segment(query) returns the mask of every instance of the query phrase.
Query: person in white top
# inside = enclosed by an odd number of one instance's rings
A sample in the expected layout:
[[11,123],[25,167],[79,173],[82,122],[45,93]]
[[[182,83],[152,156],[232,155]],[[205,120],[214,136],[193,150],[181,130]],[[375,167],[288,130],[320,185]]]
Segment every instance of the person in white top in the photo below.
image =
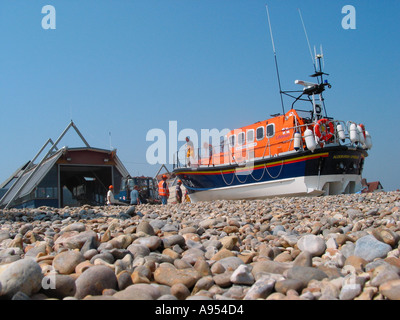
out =
[[107,193],[107,205],[111,205],[115,203],[115,197],[114,199],[113,189],[114,189],[112,185],[111,186],[110,184],[109,189]]

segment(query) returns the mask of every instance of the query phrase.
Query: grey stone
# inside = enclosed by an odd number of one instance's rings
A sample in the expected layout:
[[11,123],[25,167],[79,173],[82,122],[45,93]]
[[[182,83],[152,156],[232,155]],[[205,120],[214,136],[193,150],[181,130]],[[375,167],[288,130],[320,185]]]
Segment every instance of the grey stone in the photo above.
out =
[[150,224],[153,228],[154,229],[162,229],[167,222],[164,220],[154,219],[156,220],[152,220],[149,222]]
[[241,264],[235,270],[231,276],[230,280],[233,284],[248,285],[252,285],[255,281],[254,277],[251,272],[251,268],[249,265]]
[[352,300],[356,297],[361,293],[362,289],[361,285],[357,283],[352,283],[354,284],[345,284],[342,288],[339,297],[340,300]]
[[147,247],[152,251],[157,250],[155,249],[159,248],[162,243],[162,240],[157,236],[148,236],[144,237],[141,237],[135,240],[134,243],[136,244],[143,245]]
[[136,209],[135,211],[135,206],[131,206],[125,213],[130,217],[134,216],[136,213],[135,214]]
[[153,296],[148,292],[142,290],[134,285],[131,285],[125,289],[118,292],[113,295],[113,297],[119,300],[154,300]]
[[179,227],[175,224],[170,224],[168,223],[166,224],[160,229],[164,232],[177,232],[179,231]]
[[237,269],[240,265],[244,264],[244,263],[240,258],[236,257],[225,257],[227,258],[220,259],[218,262],[228,271],[233,271]]
[[150,254],[150,250],[147,246],[139,244],[132,244],[128,246],[127,249],[129,251],[133,254],[135,258],[138,257],[144,257],[149,255]]
[[85,242],[81,248],[81,253],[83,254],[87,251],[91,250],[92,249],[97,249],[99,245],[99,242],[96,236],[94,235],[92,236],[90,236]]
[[310,253],[311,255],[316,256],[320,256],[324,253],[326,249],[326,245],[324,239],[318,236],[312,235],[306,235],[302,237],[301,237],[297,243],[298,248],[302,251],[306,251]]
[[186,246],[185,245],[185,238],[181,235],[177,234],[179,235],[172,235],[167,237],[162,240],[165,248],[169,248],[172,247],[177,244],[178,245],[182,247]]
[[8,298],[12,298],[18,291],[22,292],[29,296],[30,296],[40,290],[43,277],[42,271],[38,263],[31,259],[22,259],[4,266],[4,269],[0,269],[0,296],[4,296]]
[[257,280],[251,287],[247,292],[244,298],[244,300],[264,299],[273,291],[276,280],[269,277],[270,276],[265,277],[265,276]]
[[319,281],[325,278],[328,278],[328,275],[324,272],[316,268],[311,267],[307,267],[295,266],[293,268],[289,269],[287,273],[287,277],[290,279],[296,279],[302,281],[305,286],[312,280],[317,280]]
[[254,263],[253,267],[252,272],[256,280],[257,278],[258,280],[258,274],[261,273],[271,273],[282,274],[286,271],[291,268],[291,264],[274,261],[259,261],[255,263]]
[[146,234],[151,236],[155,235],[154,229],[153,228],[148,221],[144,220],[142,221],[141,221],[137,227],[136,232],[137,233],[142,232]]
[[[10,235],[8,231],[0,231],[0,243],[4,240],[9,239],[10,237]],[[25,233],[27,231],[26,229]]]
[[340,248],[340,252],[347,258],[354,255],[355,245],[353,242],[349,242],[345,244]]
[[275,290],[278,292],[285,294],[290,290],[294,290],[300,293],[301,291],[305,286],[303,281],[298,279],[284,279],[286,280],[277,281],[275,284]]
[[355,246],[354,255],[358,256],[368,261],[372,261],[377,258],[382,258],[386,257],[388,253],[392,250],[391,246],[382,242],[381,242],[371,235],[367,235],[357,240]]

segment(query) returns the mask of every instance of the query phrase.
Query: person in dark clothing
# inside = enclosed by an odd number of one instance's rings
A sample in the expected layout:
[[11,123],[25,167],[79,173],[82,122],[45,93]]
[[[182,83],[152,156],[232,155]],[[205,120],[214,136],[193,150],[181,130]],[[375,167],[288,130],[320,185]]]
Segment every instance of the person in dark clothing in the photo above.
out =
[[136,184],[134,188],[131,192],[130,195],[131,200],[130,203],[132,205],[139,205],[140,203],[140,199],[138,189],[139,191],[139,187]]
[[176,197],[177,203],[182,203],[182,192],[181,187],[182,181],[180,180],[178,180],[176,188]]

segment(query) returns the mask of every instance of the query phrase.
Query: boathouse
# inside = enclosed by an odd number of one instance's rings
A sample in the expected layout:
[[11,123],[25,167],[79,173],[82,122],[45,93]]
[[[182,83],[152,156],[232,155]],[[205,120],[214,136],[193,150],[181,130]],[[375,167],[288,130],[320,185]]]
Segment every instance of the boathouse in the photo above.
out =
[[[55,142],[49,139],[34,158],[26,163],[18,169],[5,181],[0,186],[0,208],[36,208],[42,206],[49,206],[59,208],[67,206],[80,206],[85,204],[94,205],[104,205],[109,185],[114,185],[114,193],[118,193],[124,178],[130,175],[118,157],[115,150],[109,150],[94,148],[89,145],[72,121]],[[57,146],[65,135],[72,127],[84,143],[84,147],[71,148],[67,147],[58,148]],[[36,161],[43,152],[50,144],[50,148],[40,161]]]

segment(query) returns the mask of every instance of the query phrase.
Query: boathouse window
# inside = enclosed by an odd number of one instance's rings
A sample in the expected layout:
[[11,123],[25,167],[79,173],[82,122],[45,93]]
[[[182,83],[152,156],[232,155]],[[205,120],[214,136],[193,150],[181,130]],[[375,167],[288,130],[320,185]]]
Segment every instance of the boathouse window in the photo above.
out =
[[245,144],[245,134],[246,133],[242,132],[238,134],[238,144],[241,145]]
[[251,129],[247,131],[247,143],[251,143],[254,142],[254,129]]
[[258,141],[263,139],[264,137],[264,127],[260,127],[256,129],[256,136]]
[[268,126],[267,124],[266,131],[266,136],[269,138],[273,137],[275,133],[275,124],[269,124]]
[[49,187],[45,188],[37,188],[35,191],[35,198],[40,199],[53,198],[57,198],[58,194],[57,195],[58,191],[57,188],[53,187]]
[[235,145],[235,135],[233,135],[229,137],[229,143],[230,147],[234,147]]

